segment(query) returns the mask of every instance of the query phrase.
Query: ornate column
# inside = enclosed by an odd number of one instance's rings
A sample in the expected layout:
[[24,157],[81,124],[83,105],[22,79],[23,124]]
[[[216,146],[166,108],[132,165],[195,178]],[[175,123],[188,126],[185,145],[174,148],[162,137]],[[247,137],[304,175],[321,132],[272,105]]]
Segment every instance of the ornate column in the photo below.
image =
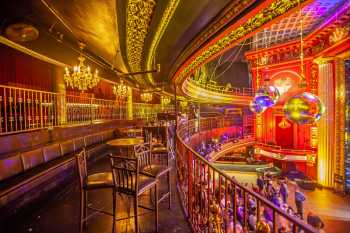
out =
[[345,191],[344,181],[345,169],[344,171],[345,159],[345,111],[346,107],[345,100],[346,95],[345,80],[345,63],[343,59],[337,58],[335,61],[335,95],[335,139],[336,141],[334,155],[335,155],[334,172],[334,189],[341,192]]
[[133,99],[132,88],[129,87],[128,89],[127,100],[127,119],[129,120],[133,120]]
[[57,93],[57,111],[58,125],[63,125],[67,123],[67,116],[66,97],[66,87],[63,76],[64,76],[64,69],[61,67],[55,67],[54,72],[55,72],[54,77],[53,84],[54,82],[53,91]]
[[319,65],[319,71],[318,69],[319,77],[318,90],[319,96],[322,101],[325,105],[326,111],[324,115],[318,123],[318,145],[317,168],[317,177],[318,183],[326,187],[333,187],[333,173],[335,158],[334,152],[335,144],[335,118],[334,120],[335,109],[334,102],[335,104],[334,67],[334,62],[327,60],[320,60],[317,62]]

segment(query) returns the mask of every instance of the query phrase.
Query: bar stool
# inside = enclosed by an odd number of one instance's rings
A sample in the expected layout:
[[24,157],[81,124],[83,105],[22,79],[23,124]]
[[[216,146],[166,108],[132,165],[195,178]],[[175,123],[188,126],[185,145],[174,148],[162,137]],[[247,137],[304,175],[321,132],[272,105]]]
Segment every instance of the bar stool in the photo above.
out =
[[157,180],[154,178],[140,174],[139,170],[139,161],[137,158],[133,158],[122,156],[116,156],[109,154],[110,158],[113,176],[116,192],[128,195],[134,197],[134,208],[135,228],[135,232],[139,233],[138,220],[138,207],[156,211],[155,212],[155,218],[156,232],[158,232],[158,203],[159,202],[155,201],[155,209],[150,209],[150,208],[139,205],[139,198],[142,194],[151,189],[155,187],[156,194],[155,199],[158,200],[157,189]]
[[135,157],[137,157],[139,161],[140,165],[140,173],[147,176],[158,179],[158,183],[160,183],[160,179],[166,175],[167,175],[167,178],[168,192],[164,193],[159,199],[156,199],[158,203],[168,197],[168,207],[170,210],[171,206],[171,168],[169,165],[169,158],[167,158],[167,162],[166,165],[159,164],[159,160],[157,165],[156,160],[156,155],[151,153],[151,147],[149,143],[142,143],[144,144],[135,145],[134,147],[134,151]]
[[106,189],[112,189],[113,201],[113,230],[114,232],[115,219],[116,201],[115,203],[116,197],[116,193],[114,187],[114,183],[113,176],[111,172],[106,172],[96,173],[89,175],[87,174],[86,157],[85,147],[81,152],[76,155],[76,160],[77,168],[79,176],[80,192],[81,193],[80,200],[81,222],[83,222],[83,226],[80,223],[80,227],[86,227],[87,203],[87,194],[89,190]]

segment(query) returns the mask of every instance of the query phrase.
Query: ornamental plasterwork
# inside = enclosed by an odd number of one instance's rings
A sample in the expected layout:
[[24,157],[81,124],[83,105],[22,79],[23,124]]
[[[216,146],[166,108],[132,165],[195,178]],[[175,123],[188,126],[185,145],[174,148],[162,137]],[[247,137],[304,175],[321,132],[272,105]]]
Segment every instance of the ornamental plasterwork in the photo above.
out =
[[155,9],[156,1],[154,0],[128,0],[127,7],[127,16],[126,39],[126,45],[127,57],[129,65],[132,71],[141,71],[141,61],[143,52],[144,42],[147,35],[149,31],[150,23]]
[[[152,63],[155,56],[155,53],[159,43],[176,9],[180,1],[181,0],[170,0],[164,12],[159,25],[156,32],[151,44],[147,58],[146,62],[146,66],[149,71],[152,67]],[[152,74],[148,73],[147,76],[150,82],[153,84]]]
[[219,17],[215,19],[215,21],[209,25],[207,26],[206,30],[202,32],[197,36],[196,35],[196,39],[191,42],[186,47],[185,51],[181,54],[179,59],[176,62],[175,66],[176,68],[178,63],[179,64],[183,63],[183,61],[201,46],[211,37],[231,21],[236,17],[245,9],[253,3],[256,1],[252,0],[246,0],[242,1],[238,0],[239,1],[232,1],[228,7],[221,12]]
[[278,0],[270,5],[269,7],[263,9],[239,27],[233,30],[228,34],[209,47],[200,54],[193,60],[183,69],[178,73],[174,75],[176,79],[182,80],[188,76],[193,70],[197,68],[212,57],[220,52],[225,49],[231,46],[238,40],[242,38],[246,35],[252,32],[266,23],[283,14],[289,10],[297,6],[301,3],[305,2],[307,0]]

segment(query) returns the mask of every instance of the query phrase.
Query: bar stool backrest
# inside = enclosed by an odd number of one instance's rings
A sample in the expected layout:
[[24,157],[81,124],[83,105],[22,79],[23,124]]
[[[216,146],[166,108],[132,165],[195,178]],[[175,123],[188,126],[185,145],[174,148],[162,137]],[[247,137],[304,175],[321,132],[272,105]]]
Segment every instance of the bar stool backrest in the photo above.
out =
[[110,155],[110,159],[111,163],[113,177],[115,186],[118,192],[124,193],[126,194],[133,195],[137,194],[138,186],[139,166],[137,158],[131,158],[123,156],[118,156]]
[[143,143],[134,146],[134,154],[135,156],[138,160],[141,171],[144,167],[152,164],[152,158],[150,148],[150,143]]
[[80,189],[81,188],[83,188],[86,183],[87,175],[86,157],[85,147],[83,150],[76,155],[76,162],[79,178]]

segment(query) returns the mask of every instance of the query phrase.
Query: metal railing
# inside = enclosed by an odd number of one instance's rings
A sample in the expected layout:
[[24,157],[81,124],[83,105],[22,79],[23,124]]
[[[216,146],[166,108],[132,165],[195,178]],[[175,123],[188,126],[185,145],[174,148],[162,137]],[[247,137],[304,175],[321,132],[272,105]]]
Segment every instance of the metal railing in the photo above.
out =
[[256,212],[255,214],[257,223],[267,222],[263,217],[263,211],[270,211],[272,219],[269,226],[271,232],[277,233],[283,221],[287,227],[287,232],[305,232],[316,233],[316,230],[302,221],[290,215],[286,212],[279,208],[262,196],[248,188],[241,185],[224,173],[213,166],[190,147],[186,142],[189,136],[196,132],[196,127],[202,130],[214,126],[221,127],[221,124],[215,123],[223,120],[215,118],[200,119],[199,127],[194,121],[184,122],[178,126],[176,138],[176,148],[177,156],[176,163],[178,178],[178,189],[183,207],[194,232],[214,232],[218,233],[225,232],[242,232],[241,229],[254,231],[256,230],[250,228],[255,226],[248,226],[248,209],[250,200],[254,200],[256,204]]
[[67,95],[66,98],[67,124],[77,124],[105,120],[117,120],[126,119],[127,117],[126,110],[127,112],[126,101],[118,101],[99,99],[94,98],[77,96]]
[[[86,96],[70,95],[65,95],[56,93],[16,87],[0,85],[0,135],[22,132],[47,128],[64,125],[88,124],[95,122],[113,120],[122,120],[127,119],[127,101],[98,99]],[[158,112],[174,112],[174,105],[149,104],[141,103],[133,103],[133,115],[135,119],[151,120],[155,120]]]
[[5,134],[13,132],[19,132],[50,127],[58,125],[57,108],[57,104],[58,98],[56,93],[33,90],[22,88],[12,87],[0,85],[0,134]]
[[174,105],[165,105],[157,104],[139,103],[133,103],[133,118],[136,119],[144,119],[148,121],[152,121],[157,119],[157,114],[161,112],[171,112],[171,113],[175,112],[175,108]]
[[207,90],[224,94],[232,95],[245,96],[253,96],[254,94],[254,92],[252,88],[243,88],[229,87],[218,85],[209,84],[204,82],[199,81],[192,78],[189,78],[187,81],[191,83]]

